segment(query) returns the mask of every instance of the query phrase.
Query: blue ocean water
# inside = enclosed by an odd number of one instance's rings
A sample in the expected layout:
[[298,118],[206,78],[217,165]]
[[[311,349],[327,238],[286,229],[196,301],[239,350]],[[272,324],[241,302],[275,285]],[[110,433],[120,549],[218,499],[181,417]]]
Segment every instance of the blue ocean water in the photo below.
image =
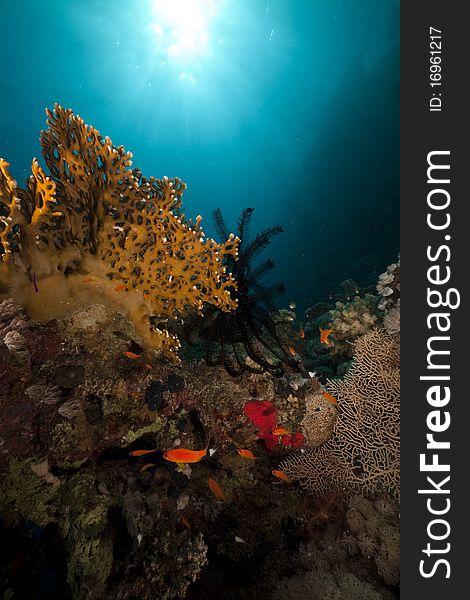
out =
[[0,114],[0,155],[9,161],[20,186],[29,174],[32,156],[40,156],[39,131],[45,127],[44,109],[57,102],[81,115],[89,123],[134,154],[134,163],[146,176],[178,176],[189,185],[183,200],[187,217],[203,214],[206,233],[213,236],[211,212],[219,206],[228,224],[234,225],[242,207],[254,206],[253,232],[279,223],[286,231],[274,238],[267,254],[278,265],[272,280],[285,282],[288,292],[280,306],[294,300],[303,309],[335,292],[340,282],[351,277],[361,285],[372,284],[399,251],[399,0],[149,0],[46,0],[23,0],[2,6]]

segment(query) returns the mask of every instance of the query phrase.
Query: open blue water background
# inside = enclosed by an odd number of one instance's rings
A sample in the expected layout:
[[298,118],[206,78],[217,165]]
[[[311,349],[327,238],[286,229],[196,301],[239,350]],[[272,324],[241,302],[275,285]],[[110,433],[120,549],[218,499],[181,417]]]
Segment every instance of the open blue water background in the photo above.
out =
[[397,258],[399,246],[399,6],[398,0],[113,0],[22,0],[3,5],[0,44],[2,79],[0,90],[0,155],[8,160],[20,186],[30,172],[31,159],[41,153],[37,135],[45,126],[44,109],[57,102],[73,110],[118,144],[133,152],[135,165],[147,176],[178,176],[189,185],[183,201],[188,217],[203,215],[206,233],[213,235],[211,212],[219,206],[228,224],[234,226],[242,207],[255,207],[252,232],[280,223],[285,230],[264,254],[277,264],[272,281],[284,281],[289,293],[279,303],[284,307],[292,299],[303,309],[335,292],[341,281],[352,276],[360,285],[373,284],[386,266]]

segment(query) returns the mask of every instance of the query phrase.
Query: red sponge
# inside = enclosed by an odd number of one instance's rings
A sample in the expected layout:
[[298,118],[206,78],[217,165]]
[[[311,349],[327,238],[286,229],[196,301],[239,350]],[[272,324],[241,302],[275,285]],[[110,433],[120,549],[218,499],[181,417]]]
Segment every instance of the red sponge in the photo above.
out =
[[[276,410],[273,404],[269,401],[258,401],[254,400],[247,403],[244,408],[245,414],[258,429],[258,436],[263,439],[267,449],[270,450],[277,446],[279,441],[277,436],[271,432],[275,429],[277,420],[276,415]],[[298,432],[292,435],[286,435],[282,436],[281,441],[282,445],[287,446],[291,446],[295,448],[299,448],[306,442],[302,432]]]

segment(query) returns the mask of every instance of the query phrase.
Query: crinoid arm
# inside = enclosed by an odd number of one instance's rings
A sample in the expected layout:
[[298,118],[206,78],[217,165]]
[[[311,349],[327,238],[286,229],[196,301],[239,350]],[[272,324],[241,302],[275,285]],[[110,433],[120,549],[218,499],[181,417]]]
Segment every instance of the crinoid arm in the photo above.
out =
[[[237,288],[233,295],[237,300],[237,306],[235,310],[223,313],[215,307],[211,307],[204,319],[190,319],[186,328],[187,338],[192,345],[199,339],[206,345],[205,357],[208,365],[223,365],[232,376],[237,376],[246,371],[254,373],[270,372],[274,375],[282,375],[286,367],[299,371],[299,364],[286,348],[279,335],[274,321],[270,313],[275,310],[273,299],[286,290],[281,283],[267,288],[260,281],[264,275],[274,268],[274,263],[269,259],[256,266],[252,266],[254,260],[269,244],[273,236],[282,232],[282,227],[276,226],[265,230],[257,235],[250,242],[249,235],[250,224],[254,208],[245,208],[238,219],[237,237],[240,241],[238,261],[229,256],[225,260],[237,284]],[[219,208],[213,212],[215,228],[221,241],[225,242],[229,232]]]

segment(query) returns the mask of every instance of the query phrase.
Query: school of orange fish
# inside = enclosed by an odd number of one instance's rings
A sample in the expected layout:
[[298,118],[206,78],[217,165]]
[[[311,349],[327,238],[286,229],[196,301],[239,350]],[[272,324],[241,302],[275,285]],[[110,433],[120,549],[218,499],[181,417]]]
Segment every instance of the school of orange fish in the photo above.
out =
[[[180,469],[184,470],[186,464],[199,462],[206,456],[209,448],[210,437],[206,446],[203,450],[194,450],[183,448],[179,448],[166,451],[163,454],[163,458],[168,461],[176,463]],[[222,489],[215,479],[208,478],[208,486],[211,491],[219,501],[226,501],[225,495]],[[326,344],[330,345],[329,336],[335,330],[320,328],[320,342]],[[251,450],[240,448],[236,450],[243,459],[254,460],[257,458]],[[290,483],[288,475],[281,470],[273,469],[271,472],[273,476],[283,482]],[[159,448],[154,449],[134,450],[130,452],[130,456],[139,457],[159,451]],[[289,431],[280,425],[271,430],[273,435],[281,437],[285,435],[289,435]],[[327,392],[323,391],[322,393],[325,399],[335,405],[337,404],[337,400],[334,396]],[[129,351],[124,353],[124,356],[131,359],[137,359],[142,356]],[[140,473],[154,466],[156,463],[147,463],[141,467]],[[305,333],[302,327],[299,332],[299,337],[304,338]]]

